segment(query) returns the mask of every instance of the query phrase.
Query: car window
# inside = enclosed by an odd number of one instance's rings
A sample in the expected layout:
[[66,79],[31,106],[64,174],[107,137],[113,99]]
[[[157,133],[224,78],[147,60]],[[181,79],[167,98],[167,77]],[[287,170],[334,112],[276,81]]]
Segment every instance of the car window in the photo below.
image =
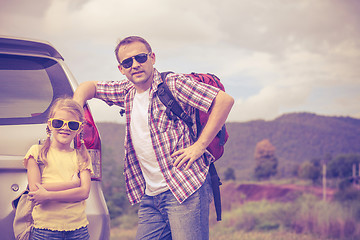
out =
[[67,78],[59,63],[52,59],[48,58],[8,55],[0,55],[0,124],[40,123],[45,121],[49,107],[54,99],[59,96],[68,95],[73,94]]

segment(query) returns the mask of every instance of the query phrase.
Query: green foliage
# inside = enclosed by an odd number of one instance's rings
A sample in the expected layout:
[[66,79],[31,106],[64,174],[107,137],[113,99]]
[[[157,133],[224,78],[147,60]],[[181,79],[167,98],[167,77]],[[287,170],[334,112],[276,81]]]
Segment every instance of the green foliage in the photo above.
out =
[[360,160],[360,155],[358,154],[342,154],[330,160],[327,167],[327,176],[333,178],[342,178],[351,177],[352,175],[352,169],[353,165],[359,166]]
[[277,159],[275,158],[270,158],[266,161],[264,161],[258,164],[255,169],[254,172],[254,177],[258,180],[264,180],[268,179],[272,176],[276,175],[277,171]]
[[334,196],[334,199],[350,212],[353,213],[353,217],[358,221],[360,221],[360,192],[359,190],[351,179],[347,178],[340,182],[338,190]]
[[103,191],[109,211],[111,219],[113,219],[121,215],[129,213],[136,210],[130,204],[127,197],[125,187],[125,180],[124,180],[122,164],[118,164],[116,160],[112,149],[105,147],[104,146],[102,150],[103,156],[103,176],[102,187]]
[[101,134],[102,144],[102,188],[109,211],[111,219],[113,220],[120,216],[127,214],[134,215],[138,209],[138,205],[132,207],[128,200],[126,192],[125,181],[123,173],[123,165],[124,151],[123,147],[124,139],[124,125],[111,123],[101,123],[97,125]]
[[275,156],[275,147],[272,145],[268,139],[265,139],[259,142],[258,142],[255,148],[255,154],[254,152],[255,160],[256,164],[254,172],[254,177],[259,180],[263,180],[268,179],[272,176],[276,175],[277,171],[278,160]]
[[224,173],[224,181],[234,180],[235,181],[236,179],[235,172],[233,168],[230,167],[226,169]]
[[298,175],[300,178],[312,180],[313,184],[314,183],[318,182],[321,178],[322,174],[322,169],[320,164],[318,164],[318,161],[314,160],[316,161],[306,161],[301,164],[298,171]]
[[127,214],[118,217],[111,220],[111,225],[112,227],[116,227],[122,229],[129,229],[136,228],[138,223],[138,216],[134,214]]

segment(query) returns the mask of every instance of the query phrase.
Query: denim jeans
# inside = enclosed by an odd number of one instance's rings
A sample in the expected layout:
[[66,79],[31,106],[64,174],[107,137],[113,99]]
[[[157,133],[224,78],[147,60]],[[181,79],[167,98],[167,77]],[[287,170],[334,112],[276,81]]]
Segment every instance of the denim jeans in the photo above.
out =
[[212,191],[209,178],[207,179],[201,188],[193,194],[180,205],[170,190],[159,194],[155,196],[151,196],[145,195],[142,197],[138,214],[139,220],[136,239],[139,240],[161,240],[159,239],[166,240],[209,240],[209,205],[212,199]]
[[88,240],[90,237],[87,226],[73,231],[54,231],[46,229],[41,229],[33,228],[30,236],[30,240]]

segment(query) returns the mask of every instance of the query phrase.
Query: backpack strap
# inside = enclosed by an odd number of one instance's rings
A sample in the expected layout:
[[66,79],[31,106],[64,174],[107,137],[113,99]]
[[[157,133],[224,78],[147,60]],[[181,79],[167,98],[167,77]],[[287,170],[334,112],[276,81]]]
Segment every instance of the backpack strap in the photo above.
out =
[[[166,81],[164,81],[158,85],[158,96],[160,100],[166,107],[166,113],[171,120],[175,120],[176,118],[177,117],[183,121],[188,127],[190,131],[190,133],[194,141],[196,137],[192,128],[193,124],[191,117],[187,115],[178,102],[175,98],[165,82]],[[163,79],[164,80],[166,76],[166,75],[171,72],[166,72],[161,74],[161,75]],[[164,76],[162,75],[165,74]]]
[[[217,217],[217,221],[221,221],[221,215],[222,211],[221,204],[220,185],[222,185],[222,184],[216,170],[214,163],[213,162],[210,164],[209,173],[210,171],[211,183],[213,192],[214,202]],[[205,154],[204,155],[205,157]]]
[[220,146],[224,146],[226,142],[225,140],[226,134],[225,124],[221,127],[223,128],[219,131],[218,136],[220,140],[219,142]]

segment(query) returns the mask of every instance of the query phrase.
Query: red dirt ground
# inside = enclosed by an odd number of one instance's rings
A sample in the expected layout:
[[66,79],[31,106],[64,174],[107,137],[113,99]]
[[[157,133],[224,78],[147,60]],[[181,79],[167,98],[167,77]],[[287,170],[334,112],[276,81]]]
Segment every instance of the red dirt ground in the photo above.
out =
[[[228,182],[223,184],[220,188],[221,191],[222,207],[223,210],[230,210],[232,206],[241,204],[248,201],[259,201],[265,199],[271,201],[275,201],[286,202],[294,200],[299,196],[304,193],[308,193],[313,194],[321,199],[323,196],[322,188],[320,187],[305,186],[295,185],[287,184],[289,185],[276,185],[268,183],[257,183],[241,184],[232,182]],[[334,193],[334,189],[327,189],[326,199],[331,200]]]

